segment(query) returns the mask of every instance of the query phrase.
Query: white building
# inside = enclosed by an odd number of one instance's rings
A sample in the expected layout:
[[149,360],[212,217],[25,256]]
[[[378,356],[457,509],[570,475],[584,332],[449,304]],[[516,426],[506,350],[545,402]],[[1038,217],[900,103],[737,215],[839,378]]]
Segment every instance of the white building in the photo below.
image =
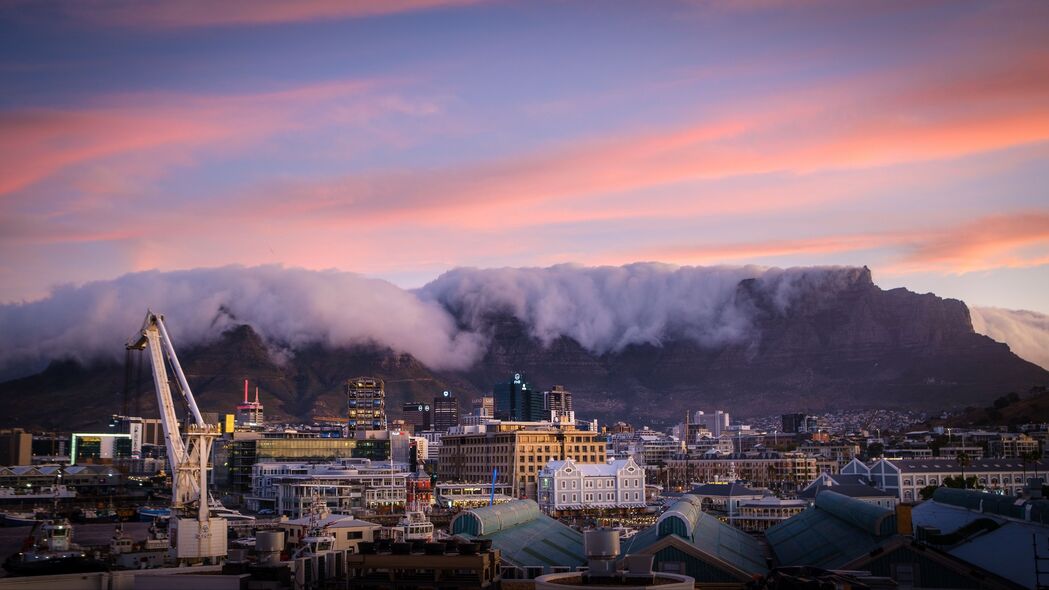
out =
[[637,465],[631,457],[602,464],[578,464],[570,459],[549,461],[539,474],[538,501],[541,508],[548,513],[587,509],[645,508],[645,478],[644,469]]
[[274,509],[277,514],[297,518],[308,514],[314,492],[326,503],[333,514],[353,514],[355,510],[377,510],[403,508],[407,499],[407,484],[409,475],[403,466],[391,466],[385,463],[373,464],[366,460],[347,460],[339,463],[319,464],[293,463],[256,463],[252,468],[252,494],[244,499],[249,510]]
[[1019,459],[987,459],[971,460],[964,466],[954,459],[934,457],[920,459],[898,460],[881,459],[868,466],[858,460],[852,461],[842,469],[842,474],[859,474],[867,476],[878,488],[896,495],[901,502],[912,502],[922,500],[919,491],[927,486],[941,486],[946,477],[959,478],[964,474],[965,478],[976,477],[980,488],[1010,496],[1015,496],[1023,491],[1025,479],[1049,472],[1049,461],[1025,462]]
[[[327,513],[318,519],[316,523],[322,530],[324,534],[334,537],[333,549],[337,551],[345,550],[351,553],[359,553],[358,545],[362,542],[373,542],[378,538],[381,525],[366,521],[356,519],[350,516]],[[279,522],[278,527],[285,532],[286,542],[289,547],[293,547],[300,543],[303,537],[308,536],[311,520],[308,515],[301,518]]]

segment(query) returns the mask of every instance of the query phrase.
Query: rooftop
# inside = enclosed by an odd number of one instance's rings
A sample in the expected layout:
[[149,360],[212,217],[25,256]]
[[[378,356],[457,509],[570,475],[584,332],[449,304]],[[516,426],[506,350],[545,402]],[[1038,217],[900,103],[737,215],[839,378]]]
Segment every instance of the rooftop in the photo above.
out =
[[872,505],[829,490],[823,490],[816,496],[814,506],[768,529],[766,537],[780,564],[787,566],[809,565],[826,569],[836,569],[873,550],[893,535],[895,531],[895,513],[891,510]]
[[531,500],[516,500],[503,504],[479,508],[461,513],[452,520],[450,530],[452,534],[471,539],[491,539],[494,547],[500,550],[505,561],[520,566],[577,566],[586,563],[583,548],[583,534],[541,513],[537,503]]

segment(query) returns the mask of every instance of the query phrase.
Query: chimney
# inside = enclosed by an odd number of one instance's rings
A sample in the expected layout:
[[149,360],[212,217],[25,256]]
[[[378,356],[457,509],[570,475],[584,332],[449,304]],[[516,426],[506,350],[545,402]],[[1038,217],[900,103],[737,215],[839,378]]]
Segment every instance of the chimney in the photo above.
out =
[[248,403],[248,390],[249,386],[248,379],[244,379],[244,404]]
[[600,528],[584,532],[584,552],[588,561],[588,576],[594,578],[613,578],[616,574],[616,566],[615,561],[618,555],[620,547],[620,537],[618,531],[605,528]]

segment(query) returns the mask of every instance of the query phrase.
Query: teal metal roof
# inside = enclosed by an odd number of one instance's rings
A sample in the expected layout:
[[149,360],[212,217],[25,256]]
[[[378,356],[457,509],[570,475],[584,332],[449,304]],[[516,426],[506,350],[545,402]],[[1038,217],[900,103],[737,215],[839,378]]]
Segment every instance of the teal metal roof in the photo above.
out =
[[701,499],[691,495],[685,495],[661,516],[656,525],[639,533],[622,546],[623,553],[638,552],[669,535],[680,537],[704,553],[721,560],[740,570],[753,574],[767,572],[765,554],[760,542],[750,535],[700,510]]
[[889,535],[896,531],[896,520],[894,511],[886,508],[858,500],[832,490],[823,490],[817,494],[814,503],[817,508],[825,510],[857,527],[876,535]]
[[894,534],[895,518],[894,512],[825,489],[818,495],[814,506],[766,530],[766,538],[780,565],[787,566],[809,565],[829,569],[838,568],[875,549]]
[[503,560],[518,566],[577,566],[585,564],[582,533],[571,528],[554,519],[542,514],[535,502],[530,500],[516,500],[505,504],[470,510],[459,515],[452,521],[450,529],[453,534],[470,539],[491,539],[494,548],[499,549]]
[[451,523],[450,529],[452,534],[467,533],[473,535],[484,535],[491,534],[510,527],[531,521],[542,514],[537,503],[531,500],[518,500],[507,503],[483,507],[467,511],[456,516]]

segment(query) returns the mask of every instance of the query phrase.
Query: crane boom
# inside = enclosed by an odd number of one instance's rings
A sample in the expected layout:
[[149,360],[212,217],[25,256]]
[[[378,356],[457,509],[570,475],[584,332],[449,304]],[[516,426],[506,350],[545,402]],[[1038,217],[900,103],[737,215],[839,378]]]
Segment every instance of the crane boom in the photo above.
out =
[[[172,475],[172,521],[175,525],[177,535],[170,535],[177,558],[189,561],[219,557],[226,554],[226,525],[224,519],[211,517],[208,503],[207,480],[208,463],[214,441],[219,435],[218,430],[204,422],[176,354],[162,316],[148,311],[141,330],[126,346],[131,350],[149,349],[155,387],[169,465]],[[175,409],[165,362],[165,352],[172,372],[178,381],[180,391],[193,417],[193,423],[188,426],[184,441]]]

